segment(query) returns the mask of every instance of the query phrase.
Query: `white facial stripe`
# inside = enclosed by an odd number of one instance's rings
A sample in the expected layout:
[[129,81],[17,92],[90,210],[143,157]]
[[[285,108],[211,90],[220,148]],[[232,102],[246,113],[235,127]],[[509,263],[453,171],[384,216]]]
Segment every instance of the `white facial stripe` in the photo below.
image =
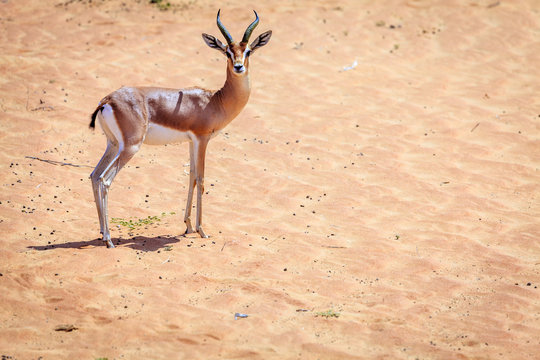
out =
[[[246,63],[245,62],[246,56],[247,58],[247,53],[252,50],[248,47],[247,46],[242,55],[242,64]],[[230,56],[233,62],[237,61],[236,60],[234,53],[229,49],[231,48],[227,48],[226,51]]]

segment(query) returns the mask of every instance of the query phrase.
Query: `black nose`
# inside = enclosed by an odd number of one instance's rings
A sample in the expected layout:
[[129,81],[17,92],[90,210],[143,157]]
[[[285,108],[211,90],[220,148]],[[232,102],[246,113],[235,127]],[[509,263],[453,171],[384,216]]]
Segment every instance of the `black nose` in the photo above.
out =
[[240,71],[238,70],[242,70],[243,66],[242,64],[235,64],[234,66],[235,70]]

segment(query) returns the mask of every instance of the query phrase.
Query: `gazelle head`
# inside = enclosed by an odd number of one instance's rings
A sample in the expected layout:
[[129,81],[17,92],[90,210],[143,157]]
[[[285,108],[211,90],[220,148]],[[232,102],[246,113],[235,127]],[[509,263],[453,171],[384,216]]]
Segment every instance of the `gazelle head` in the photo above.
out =
[[267,44],[271,37],[272,31],[267,31],[260,35],[252,43],[248,45],[249,39],[253,31],[259,22],[259,18],[256,12],[254,11],[256,18],[247,28],[243,36],[242,41],[238,43],[234,41],[232,37],[220,20],[220,9],[217,14],[217,25],[226,40],[227,45],[223,44],[220,40],[213,36],[203,33],[202,36],[206,44],[210,47],[218,50],[228,57],[228,68],[236,75],[241,75],[246,74],[249,66],[249,57],[255,50]]

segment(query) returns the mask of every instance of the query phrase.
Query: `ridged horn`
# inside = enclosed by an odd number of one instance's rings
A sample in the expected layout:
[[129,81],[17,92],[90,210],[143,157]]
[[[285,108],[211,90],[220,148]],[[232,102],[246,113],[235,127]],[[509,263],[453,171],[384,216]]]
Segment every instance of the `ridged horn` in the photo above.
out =
[[242,41],[243,43],[247,43],[253,31],[258,24],[259,22],[259,18],[257,12],[254,10],[253,10],[255,14],[256,18],[247,28],[244,34]]
[[219,8],[217,15],[217,25],[221,32],[225,38],[228,44],[230,45],[233,41],[232,37],[220,20],[220,10]]

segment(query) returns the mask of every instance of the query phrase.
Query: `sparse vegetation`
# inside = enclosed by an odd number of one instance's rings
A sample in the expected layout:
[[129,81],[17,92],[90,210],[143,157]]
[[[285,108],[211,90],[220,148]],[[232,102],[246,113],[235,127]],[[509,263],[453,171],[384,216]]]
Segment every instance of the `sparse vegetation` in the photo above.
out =
[[[144,225],[150,225],[160,221],[168,214],[164,212],[159,216],[149,216],[146,218],[135,220],[131,219],[127,220],[122,218],[111,218],[111,222],[117,224],[127,227],[131,230]],[[176,212],[170,212],[169,215],[174,215]]]
[[167,1],[168,2],[166,2],[162,0],[150,0],[150,4],[152,4],[156,5],[157,8],[162,11],[165,11],[171,8],[171,3]]
[[335,310],[330,309],[330,310],[323,312],[319,312],[315,313],[315,317],[323,317],[330,318],[332,317],[339,318],[340,314],[340,313],[333,311]]

